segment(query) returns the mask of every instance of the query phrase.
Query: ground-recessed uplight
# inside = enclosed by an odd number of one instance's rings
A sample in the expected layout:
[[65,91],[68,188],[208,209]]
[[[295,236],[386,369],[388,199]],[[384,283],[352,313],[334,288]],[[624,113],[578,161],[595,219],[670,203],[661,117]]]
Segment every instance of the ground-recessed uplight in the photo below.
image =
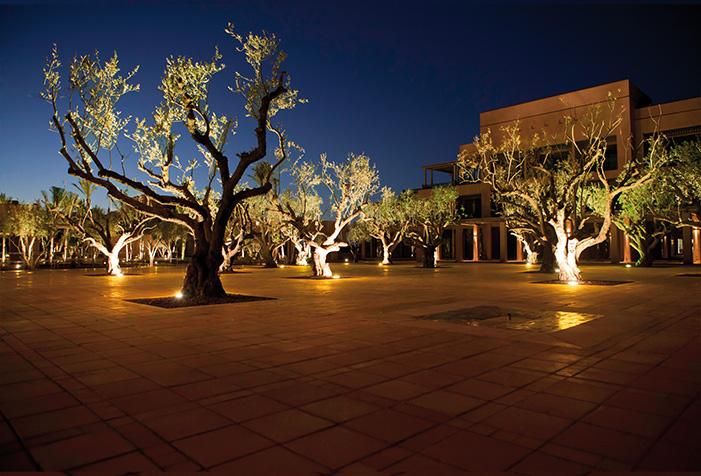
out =
[[175,294],[175,298],[178,299],[182,299],[183,297],[183,293],[179,291]]
[[569,282],[568,280],[568,285],[572,286],[576,286],[580,284],[579,283],[577,280],[570,280]]
[[285,266],[286,265],[282,264],[278,266],[280,267],[278,268],[283,268],[284,270]]
[[15,268],[17,269],[21,269],[21,264],[16,264]]
[[625,268],[630,268],[633,266],[629,263],[627,264],[625,264]]
[[348,258],[345,258],[344,261],[346,263],[350,262],[349,261]]
[[333,274],[332,279],[339,279],[342,277],[339,275],[334,275]]

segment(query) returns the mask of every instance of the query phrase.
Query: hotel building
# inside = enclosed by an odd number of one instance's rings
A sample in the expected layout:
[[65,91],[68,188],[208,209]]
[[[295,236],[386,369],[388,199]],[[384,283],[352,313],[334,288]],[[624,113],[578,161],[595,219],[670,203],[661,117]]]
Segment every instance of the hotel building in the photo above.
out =
[[[524,133],[544,132],[551,136],[561,135],[565,118],[580,116],[597,104],[607,107],[610,93],[615,100],[614,111],[622,114],[622,121],[615,135],[608,138],[606,165],[607,174],[614,178],[644,140],[657,129],[671,141],[678,142],[701,137],[701,97],[656,104],[628,80],[623,80],[480,113],[479,134],[489,129],[497,141],[502,127],[517,122]],[[490,196],[490,186],[461,179],[456,160],[423,166],[424,184],[418,191],[419,196],[427,196],[433,187],[441,185],[455,185],[459,196],[457,204],[462,213],[459,223],[445,230],[443,243],[439,251],[439,259],[461,261],[520,261],[524,259],[522,245],[509,231],[503,219],[496,215]],[[701,237],[699,228],[682,227],[667,235],[654,252],[654,258],[680,260],[688,264],[701,262]],[[586,251],[583,260],[606,260],[616,263],[633,261],[634,254],[624,233],[613,226],[608,241]],[[472,143],[461,144],[458,152],[475,150]]]

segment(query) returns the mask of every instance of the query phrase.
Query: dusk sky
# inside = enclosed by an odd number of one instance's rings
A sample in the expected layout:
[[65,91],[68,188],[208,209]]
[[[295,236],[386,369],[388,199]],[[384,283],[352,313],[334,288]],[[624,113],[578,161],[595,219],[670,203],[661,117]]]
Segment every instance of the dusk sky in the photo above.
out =
[[243,119],[239,103],[225,90],[237,65],[233,41],[223,32],[228,20],[234,22],[240,32],[264,30],[278,34],[289,57],[286,68],[296,86],[310,102],[281,117],[292,139],[304,146],[310,159],[326,151],[333,160],[342,160],[348,152],[365,152],[375,160],[382,182],[398,190],[421,186],[423,164],[453,160],[459,144],[471,141],[478,129],[478,112],[616,80],[628,78],[658,103],[701,95],[701,10],[698,6],[584,5],[579,6],[502,4],[488,7],[461,2],[248,2],[197,5],[189,3],[97,3],[43,4],[0,6],[0,192],[27,201],[37,199],[42,189],[73,182],[58,151],[58,137],[48,130],[49,108],[38,96],[42,86],[42,64],[53,43],[57,43],[64,64],[74,55],[100,50],[104,58],[117,50],[124,70],[141,64],[136,80],[142,88],[122,103],[125,115],[145,116],[159,100],[157,86],[167,56],[183,54],[202,60],[209,59],[218,44],[228,68],[218,75],[212,105],[215,111],[241,118],[239,132],[227,149],[231,156],[251,142],[251,123]]

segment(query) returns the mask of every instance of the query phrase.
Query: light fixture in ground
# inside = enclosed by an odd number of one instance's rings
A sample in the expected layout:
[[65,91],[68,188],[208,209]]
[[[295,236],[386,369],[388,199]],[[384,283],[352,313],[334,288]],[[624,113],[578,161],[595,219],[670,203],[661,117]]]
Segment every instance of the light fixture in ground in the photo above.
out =
[[175,297],[177,299],[182,299],[183,297],[183,293],[181,291],[177,291],[179,292],[176,292]]

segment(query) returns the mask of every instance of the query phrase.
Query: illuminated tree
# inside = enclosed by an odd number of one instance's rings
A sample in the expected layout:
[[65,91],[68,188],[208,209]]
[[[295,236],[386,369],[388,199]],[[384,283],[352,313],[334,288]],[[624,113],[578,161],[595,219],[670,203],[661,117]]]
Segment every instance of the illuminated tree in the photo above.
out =
[[120,255],[127,246],[141,239],[150,226],[155,226],[154,219],[126,205],[122,205],[115,212],[109,208],[106,210],[92,205],[92,197],[95,187],[92,183],[86,180],[81,180],[78,187],[80,194],[70,194],[70,203],[64,206],[51,209],[51,211],[61,223],[71,228],[80,236],[83,241],[106,257],[107,273],[114,276],[119,276],[123,275],[120,264]]
[[9,208],[8,213],[8,221],[7,226],[9,234],[16,236],[18,240],[20,255],[24,264],[27,269],[35,269],[47,252],[45,248],[43,251],[39,245],[42,239],[48,236],[48,228],[47,217],[42,208],[38,203],[33,204],[18,204]]
[[180,240],[186,238],[186,233],[183,233],[184,228],[176,223],[161,221],[154,225],[151,225],[142,239],[142,241],[146,249],[149,262],[149,266],[153,267],[155,263],[155,259],[157,255],[161,255],[161,257],[169,261],[172,260],[175,247]]
[[701,141],[690,141],[670,148],[670,160],[667,166],[658,170],[652,180],[642,186],[622,193],[616,202],[613,220],[617,227],[623,230],[630,239],[630,243],[637,253],[636,266],[647,267],[652,266],[653,260],[652,252],[663,237],[675,227],[694,226],[701,225],[699,218],[701,214]]
[[[280,211],[277,205],[279,199],[277,190],[279,181],[271,177],[273,186],[268,193],[248,200],[248,214],[250,222],[251,235],[256,244],[261,258],[266,268],[276,268],[278,251],[290,240],[289,233],[285,233],[286,224],[285,217]],[[267,162],[259,162],[254,169],[253,179],[257,184],[265,182],[272,174],[270,169],[271,164]]]
[[436,187],[431,190],[429,197],[421,198],[411,195],[407,196],[406,208],[408,212],[409,225],[406,232],[407,239],[415,246],[422,249],[423,255],[423,268],[435,268],[437,264],[437,250],[441,243],[444,229],[457,221],[457,215],[456,202],[458,195],[453,187]]
[[[140,88],[131,82],[137,70],[121,75],[117,55],[103,62],[97,54],[77,57],[70,63],[68,100],[65,105],[61,94],[61,64],[55,47],[44,69],[45,88],[41,96],[52,105],[52,126],[58,133],[61,143],[60,152],[68,164],[69,173],[106,189],[109,195],[143,213],[185,226],[194,237],[195,249],[185,275],[182,292],[187,299],[198,300],[224,296],[225,292],[218,275],[227,224],[236,205],[248,198],[266,193],[271,187],[269,181],[257,187],[239,187],[247,169],[267,155],[267,130],[272,126],[271,121],[281,110],[292,109],[300,100],[282,66],[286,56],[279,48],[278,38],[267,33],[239,35],[230,23],[225,32],[236,41],[237,51],[251,68],[251,74],[234,73],[234,86],[230,89],[243,98],[245,112],[252,120],[252,130],[255,140],[253,148],[238,152],[233,162],[224,148],[238,125],[234,120],[214,112],[209,103],[209,89],[212,79],[225,68],[216,49],[212,61],[199,62],[182,56],[168,58],[160,86],[162,101],[155,109],[150,120],[137,119],[132,130],[127,132],[128,118],[118,108],[120,98]],[[124,158],[113,164],[113,152],[119,153],[118,138],[124,134],[133,141],[138,158],[135,165]],[[198,148],[201,157],[183,161],[174,153],[181,134],[186,134]],[[215,194],[217,205],[214,214],[209,204]],[[207,177],[198,185],[195,177]],[[275,169],[282,162],[278,160],[271,168]]]
[[286,140],[283,131],[277,129],[278,141],[278,147],[275,154],[286,158],[295,153],[294,165],[289,170],[293,187],[276,196],[275,205],[283,217],[284,223],[283,231],[289,238],[296,250],[295,265],[306,266],[312,255],[312,243],[316,242],[322,231],[322,199],[318,193],[317,188],[322,181],[316,171],[316,167],[312,163],[303,161],[304,149],[293,142]]
[[251,219],[248,213],[249,200],[237,204],[229,220],[227,227],[224,246],[222,250],[223,260],[220,266],[220,272],[224,272],[231,271],[234,258],[240,254],[244,248],[245,241],[252,238],[251,225]]
[[[632,158],[622,166],[615,178],[608,177],[605,170],[608,137],[616,135],[621,122],[622,112],[616,110],[615,102],[611,99],[606,106],[595,106],[579,118],[566,117],[564,134],[556,138],[537,134],[524,138],[518,124],[502,127],[500,140],[495,142],[489,129],[475,140],[476,154],[461,153],[458,160],[463,171],[479,170],[479,179],[491,186],[494,199],[503,213],[521,209],[520,216],[531,216],[532,232],[544,243],[552,245],[561,281],[577,283],[581,278],[578,260],[583,251],[604,241],[608,238],[615,202],[621,194],[647,184],[667,159],[660,136],[655,134],[650,138],[646,154]],[[595,200],[600,205],[593,207]]]
[[409,201],[407,193],[398,196],[388,187],[383,187],[382,196],[379,201],[369,203],[365,210],[355,233],[359,233],[362,227],[367,235],[380,241],[383,250],[382,265],[391,265],[391,255],[393,251],[403,240],[409,225],[410,212],[408,208]]
[[47,231],[48,243],[46,253],[48,263],[53,265],[56,253],[63,253],[63,261],[66,262],[69,244],[70,232],[70,227],[62,221],[58,213],[53,210],[60,210],[67,212],[72,205],[74,198],[74,194],[61,187],[52,186],[48,191],[42,191],[42,198],[41,202],[45,213],[47,217]]

